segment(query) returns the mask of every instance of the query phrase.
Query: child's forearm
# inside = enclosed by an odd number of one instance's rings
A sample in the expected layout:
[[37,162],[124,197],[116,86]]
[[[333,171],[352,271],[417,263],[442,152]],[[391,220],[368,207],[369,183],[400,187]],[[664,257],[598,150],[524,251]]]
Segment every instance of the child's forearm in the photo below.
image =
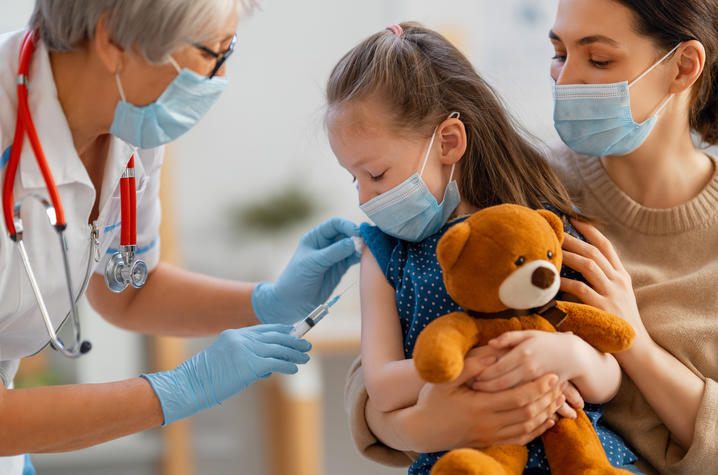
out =
[[621,381],[621,370],[615,358],[610,354],[600,352],[581,339],[577,339],[576,355],[582,369],[579,375],[571,379],[585,401],[591,403],[599,404],[607,402],[613,398],[618,391]]
[[384,365],[372,374],[365,374],[367,389],[370,398],[374,407],[382,412],[388,412],[414,405],[417,400],[419,392],[425,383],[417,373],[412,358],[403,360],[390,362]]

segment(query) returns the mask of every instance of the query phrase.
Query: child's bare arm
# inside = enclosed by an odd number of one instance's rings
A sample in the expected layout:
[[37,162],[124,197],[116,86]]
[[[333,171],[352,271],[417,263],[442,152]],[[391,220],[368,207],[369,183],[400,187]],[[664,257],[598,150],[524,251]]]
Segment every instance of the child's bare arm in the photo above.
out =
[[396,305],[395,291],[388,282],[370,251],[366,248],[362,254],[360,283],[362,328],[361,343],[361,352],[363,369],[368,393],[374,407],[382,411],[388,412],[415,404],[420,390],[424,383],[416,372],[413,361],[404,357],[402,332]]

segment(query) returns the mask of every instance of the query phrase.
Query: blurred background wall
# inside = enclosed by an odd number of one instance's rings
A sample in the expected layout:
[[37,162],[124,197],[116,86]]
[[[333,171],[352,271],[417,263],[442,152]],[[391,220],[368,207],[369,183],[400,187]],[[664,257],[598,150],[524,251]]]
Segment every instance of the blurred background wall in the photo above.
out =
[[[530,132],[547,141],[555,140],[551,117],[551,96],[548,68],[552,50],[547,35],[556,5],[555,0],[452,0],[441,2],[425,0],[262,0],[260,9],[239,24],[237,49],[227,66],[230,84],[224,96],[200,124],[170,148],[167,163],[171,177],[167,191],[177,232],[173,233],[179,259],[188,269],[227,278],[268,281],[276,277],[291,255],[301,232],[327,218],[338,214],[358,222],[362,220],[350,175],[335,163],[323,129],[324,87],[331,68],[350,47],[389,24],[414,19],[445,34],[468,55],[480,73],[500,92],[509,107]],[[291,393],[312,393],[319,403],[320,468],[327,474],[400,474],[406,470],[385,468],[362,459],[353,449],[341,400],[345,373],[358,350],[358,293],[349,293],[322,333],[317,330],[320,347],[309,370],[295,380],[279,382]],[[259,383],[218,408],[197,415],[191,422],[192,468],[199,474],[268,474],[275,447],[267,442],[267,418],[282,408],[268,406],[268,385]],[[83,329],[94,344],[91,354],[71,363],[49,352],[47,380],[61,382],[100,382],[133,377],[150,368],[151,342],[110,326],[83,307]],[[163,431],[156,430],[71,454],[33,456],[39,473],[124,475],[158,473]],[[24,27],[34,2],[30,0],[0,0],[0,33]],[[191,340],[187,352],[197,352],[208,344],[209,339]],[[298,206],[291,213],[274,216],[272,212],[290,203]],[[339,288],[357,279],[357,268],[351,271]]]

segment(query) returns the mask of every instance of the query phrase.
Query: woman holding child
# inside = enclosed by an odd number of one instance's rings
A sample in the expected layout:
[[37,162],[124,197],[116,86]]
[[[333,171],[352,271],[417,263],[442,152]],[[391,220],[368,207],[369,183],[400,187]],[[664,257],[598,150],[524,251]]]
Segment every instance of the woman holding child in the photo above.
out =
[[[714,287],[718,273],[718,176],[715,159],[693,143],[694,139],[708,145],[718,145],[718,6],[715,1],[561,0],[550,36],[556,53],[551,63],[551,76],[555,83],[555,125],[565,145],[550,152],[549,162],[581,212],[595,219],[602,231],[577,221],[571,221],[588,242],[566,237],[564,263],[582,274],[586,282],[563,278],[562,289],[585,302],[625,318],[638,334],[631,349],[614,355],[624,373],[619,392],[604,408],[604,419],[639,456],[638,467],[646,473],[711,473],[718,453],[718,329],[714,314],[718,304]],[[541,337],[524,332],[506,335],[504,352],[482,347],[467,357],[465,374],[452,383],[422,387],[415,405],[389,412],[380,411],[366,395],[360,366],[353,367],[347,385],[347,404],[354,438],[363,454],[386,464],[401,465],[415,458],[409,451],[426,452],[509,443],[526,444],[549,428],[555,411],[548,378],[559,369],[547,367],[537,375],[521,369],[519,348],[539,354],[543,349]],[[500,437],[502,426],[497,400],[528,415],[522,434],[508,439]],[[499,377],[508,374],[521,382],[506,388]],[[471,390],[463,384],[472,378],[483,391]],[[580,408],[582,402],[569,392],[564,397]],[[481,361],[488,355],[499,359],[488,365]]]

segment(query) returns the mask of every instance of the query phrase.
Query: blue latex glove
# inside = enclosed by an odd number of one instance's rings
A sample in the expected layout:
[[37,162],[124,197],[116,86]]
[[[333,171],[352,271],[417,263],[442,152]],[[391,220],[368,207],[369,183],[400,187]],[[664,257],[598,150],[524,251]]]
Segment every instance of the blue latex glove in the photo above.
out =
[[310,357],[304,353],[310,350],[311,344],[305,340],[288,335],[292,328],[288,325],[272,324],[223,331],[208,348],[194,356],[170,371],[140,375],[149,381],[160,401],[164,417],[163,426],[192,415],[202,410],[218,405],[241,391],[256,381],[267,377],[274,372],[294,375],[298,369],[296,365],[306,363]]
[[261,282],[255,288],[252,294],[252,305],[259,320],[265,323],[293,323],[303,318],[310,312],[329,298],[342,277],[348,268],[359,262],[360,257],[350,236],[359,236],[359,229],[355,224],[342,218],[334,217],[306,233],[301,239],[297,250],[287,266],[275,283]]

